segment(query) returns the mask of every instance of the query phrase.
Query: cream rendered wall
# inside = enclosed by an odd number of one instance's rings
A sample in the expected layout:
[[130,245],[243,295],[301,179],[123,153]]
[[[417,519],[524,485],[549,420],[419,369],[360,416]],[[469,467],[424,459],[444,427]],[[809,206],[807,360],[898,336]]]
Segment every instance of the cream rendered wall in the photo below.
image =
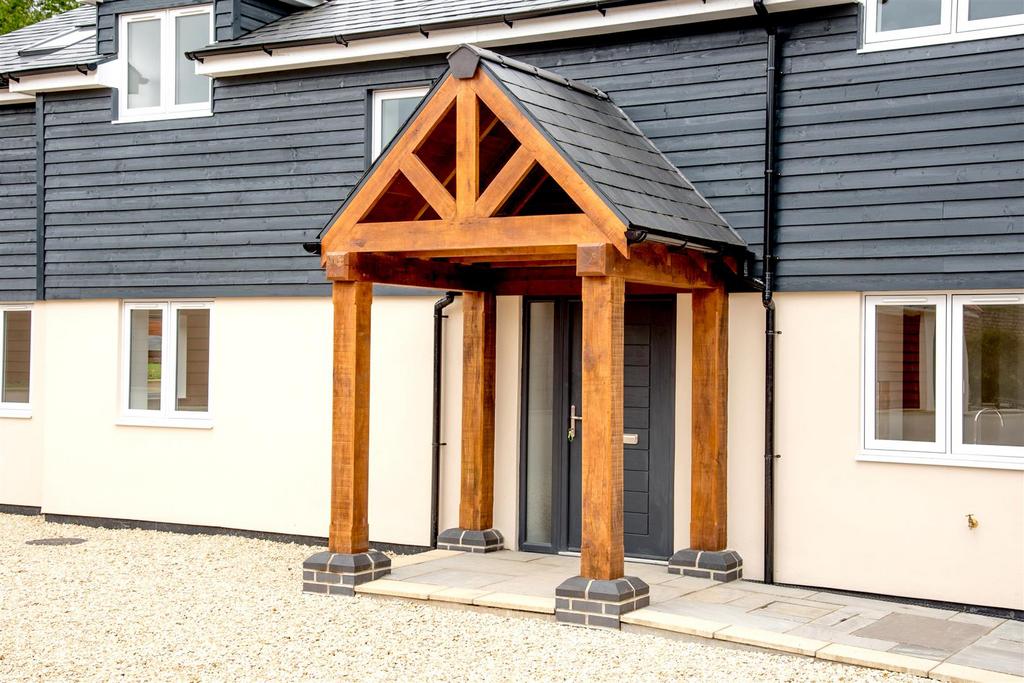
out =
[[[1024,471],[857,462],[860,435],[862,299],[858,293],[784,293],[777,296],[778,326],[783,332],[777,343],[777,452],[783,456],[776,464],[776,580],[780,582],[1021,609],[1024,599]],[[733,295],[730,300],[730,353],[729,526],[730,544],[744,556],[746,576],[760,577],[762,520],[763,314],[757,295]],[[981,525],[970,531],[964,517],[972,512]]]
[[44,332],[46,305],[36,303],[32,307],[31,320],[30,401],[33,408],[32,417],[0,417],[0,504],[37,507],[41,505],[42,495],[43,457],[42,444],[43,436],[42,421],[38,416],[38,406],[42,405],[43,397],[42,376],[44,365],[40,360],[41,342]]
[[[327,535],[330,464],[331,305],[326,298],[277,298],[269,299],[219,299],[214,302],[211,380],[213,429],[183,429],[118,425],[119,336],[121,309],[118,301],[47,302],[48,328],[40,340],[40,358],[48,371],[42,377],[44,401],[36,405],[35,423],[45,425],[45,488],[42,500],[44,512],[227,527],[319,536]],[[432,297],[377,297],[372,308],[370,480],[369,530],[372,540],[423,545],[429,543],[431,361]]]

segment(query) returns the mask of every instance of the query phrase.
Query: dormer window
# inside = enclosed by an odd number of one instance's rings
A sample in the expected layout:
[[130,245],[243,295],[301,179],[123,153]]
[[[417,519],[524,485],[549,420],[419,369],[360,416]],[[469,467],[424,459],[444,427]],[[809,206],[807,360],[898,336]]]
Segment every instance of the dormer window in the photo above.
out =
[[125,15],[121,15],[119,36],[122,67],[122,86],[119,90],[119,121],[146,120],[206,115],[210,113],[211,80],[195,73],[195,63],[185,56],[187,52],[206,46],[213,40],[212,13],[210,7],[202,6]]

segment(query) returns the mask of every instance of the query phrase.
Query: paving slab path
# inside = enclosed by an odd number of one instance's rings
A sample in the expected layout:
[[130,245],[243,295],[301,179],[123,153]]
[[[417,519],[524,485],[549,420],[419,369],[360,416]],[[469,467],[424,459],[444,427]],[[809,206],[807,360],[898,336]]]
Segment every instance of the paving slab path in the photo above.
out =
[[[226,536],[199,536],[150,531],[101,529],[44,523],[41,518],[0,514],[0,681],[128,680],[169,681],[339,680],[438,681],[916,681],[916,677],[802,657],[638,634],[564,627],[542,618],[450,608],[468,594],[453,590],[450,604],[389,600],[366,596],[347,598],[300,594],[301,564],[311,547]],[[76,545],[26,545],[27,540],[72,536],[85,541]]]

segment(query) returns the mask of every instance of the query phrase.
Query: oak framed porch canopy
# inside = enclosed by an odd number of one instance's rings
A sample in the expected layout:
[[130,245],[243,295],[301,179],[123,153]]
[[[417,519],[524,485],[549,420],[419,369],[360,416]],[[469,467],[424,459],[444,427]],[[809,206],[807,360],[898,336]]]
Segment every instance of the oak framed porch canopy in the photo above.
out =
[[368,550],[367,506],[370,304],[372,283],[453,290],[464,292],[462,447],[459,527],[440,534],[445,546],[481,552],[502,547],[502,536],[493,525],[495,295],[577,295],[583,301],[583,520],[580,576],[611,581],[623,577],[622,480],[623,307],[626,294],[688,291],[694,294],[692,547],[710,551],[725,550],[725,426],[727,290],[741,286],[750,256],[743,240],[603,91],[472,46],[462,46],[449,55],[449,68],[328,224],[320,245],[322,264],[333,285],[335,321],[334,414],[330,552],[354,555]]

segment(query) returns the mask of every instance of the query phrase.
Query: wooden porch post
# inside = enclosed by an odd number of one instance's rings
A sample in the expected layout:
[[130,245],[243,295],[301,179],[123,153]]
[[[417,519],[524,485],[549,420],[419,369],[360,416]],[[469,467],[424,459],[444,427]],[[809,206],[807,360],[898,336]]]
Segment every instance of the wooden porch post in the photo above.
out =
[[582,490],[581,577],[610,581],[624,576],[623,522],[623,426],[624,280],[617,276],[587,276],[582,278],[583,335],[582,364]]
[[715,289],[695,290],[692,296],[693,324],[692,347],[692,405],[691,512],[690,541],[692,549],[704,551],[724,551],[727,543],[727,484],[728,294],[720,287]]
[[495,369],[496,335],[496,300],[493,292],[466,292],[463,297],[464,332],[463,337],[462,440],[460,509],[460,527],[464,530],[487,530],[493,526],[494,454]]
[[368,525],[367,521],[370,358],[370,310],[372,298],[372,284],[367,282],[336,282],[332,286],[334,317],[332,458],[331,493],[331,513],[329,537],[329,550],[334,553],[356,554],[368,551]]

